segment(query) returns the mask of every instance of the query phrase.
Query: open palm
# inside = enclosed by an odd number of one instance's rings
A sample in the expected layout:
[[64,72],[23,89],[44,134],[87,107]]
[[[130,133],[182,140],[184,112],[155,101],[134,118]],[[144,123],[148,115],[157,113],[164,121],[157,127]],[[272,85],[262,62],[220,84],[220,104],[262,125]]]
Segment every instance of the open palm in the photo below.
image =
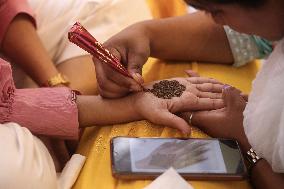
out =
[[[224,107],[224,104],[222,98],[222,89],[223,85],[218,82],[218,81],[211,79],[199,77],[191,77],[187,78],[173,78],[168,80],[175,80],[187,87],[180,97],[174,97],[170,99],[165,99],[159,98],[149,92],[141,92],[135,94],[135,98],[134,105],[136,110],[143,118],[147,119],[156,124],[163,125],[179,129],[184,133],[190,133],[190,128],[186,121],[175,115],[175,113],[190,111],[205,110],[211,110],[218,109]],[[156,81],[151,83],[146,84],[144,87],[148,89],[151,89],[155,83],[160,81]]]

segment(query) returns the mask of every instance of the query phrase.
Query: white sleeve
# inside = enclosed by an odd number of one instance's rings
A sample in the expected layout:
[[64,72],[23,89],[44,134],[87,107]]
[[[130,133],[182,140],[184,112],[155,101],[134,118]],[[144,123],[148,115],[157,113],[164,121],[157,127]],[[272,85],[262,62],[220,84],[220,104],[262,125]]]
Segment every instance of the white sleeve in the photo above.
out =
[[267,60],[262,66],[255,79],[252,86],[252,90],[249,96],[248,102],[244,112],[244,129],[249,142],[258,155],[268,161],[274,172],[284,173],[284,100],[284,87],[283,83],[284,79],[284,66],[283,62],[284,58],[284,39],[278,43],[274,50]]
[[36,137],[31,134],[29,130],[14,123],[9,123],[5,124],[0,124],[0,147],[1,151],[0,170],[0,188],[11,189],[18,189],[29,188],[34,189],[38,188],[45,189],[57,189],[58,187],[56,173],[54,164],[52,158],[44,144]]

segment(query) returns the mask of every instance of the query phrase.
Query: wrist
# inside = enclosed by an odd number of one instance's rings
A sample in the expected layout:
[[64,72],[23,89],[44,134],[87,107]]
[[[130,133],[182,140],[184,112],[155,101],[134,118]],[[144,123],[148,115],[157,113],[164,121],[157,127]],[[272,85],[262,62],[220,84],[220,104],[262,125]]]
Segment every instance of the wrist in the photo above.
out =
[[152,21],[143,21],[145,22],[141,22],[140,26],[140,30],[143,34],[143,36],[144,36],[148,39],[148,43],[150,48],[150,52],[151,51],[154,45],[153,44],[156,38],[155,33],[153,30]]
[[128,98],[127,103],[128,108],[132,115],[133,115],[133,120],[131,121],[136,121],[144,119],[144,117],[143,117],[141,112],[138,110],[140,110],[140,106],[139,103],[136,103],[139,101],[139,97],[141,93],[139,92],[132,94],[125,98]]
[[245,136],[238,140],[239,142],[240,147],[244,157],[246,161],[246,165],[248,169],[248,174],[251,175],[253,169],[258,163],[258,162],[262,160],[262,158],[258,156],[256,152],[249,143],[247,137]]
[[151,28],[151,21],[143,21],[137,24],[138,26],[139,24],[139,29],[143,34],[145,36],[150,40],[153,36]]
[[137,113],[135,109],[134,103],[135,96],[131,95],[120,99],[106,99],[99,96],[78,96],[76,103],[79,111],[79,121],[80,125],[84,127],[88,126],[99,125],[106,125],[124,123],[134,121],[141,120],[141,116]]
[[245,153],[250,150],[251,146],[246,136],[242,136],[244,137],[239,137],[241,138],[237,140],[241,149],[243,153]]

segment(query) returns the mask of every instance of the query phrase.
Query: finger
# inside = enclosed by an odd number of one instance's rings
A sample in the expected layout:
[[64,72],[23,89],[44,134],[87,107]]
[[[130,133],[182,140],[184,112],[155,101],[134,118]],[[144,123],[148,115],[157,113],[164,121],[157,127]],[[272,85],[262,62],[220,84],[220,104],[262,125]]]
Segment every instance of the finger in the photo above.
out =
[[249,95],[244,93],[241,93],[241,95],[246,102],[248,102],[248,99]]
[[225,106],[224,103],[223,99],[215,99],[205,98],[201,98],[197,97],[195,101],[192,103],[187,111],[190,111],[195,110],[193,111],[202,110],[213,110],[223,108]]
[[220,84],[210,83],[204,83],[200,84],[193,84],[193,86],[194,86],[199,90],[205,92],[209,92],[222,93],[222,92],[224,85]]
[[126,77],[114,70],[109,66],[102,63],[98,60],[95,58],[93,58],[96,69],[96,72],[98,83],[101,87],[110,91],[114,92],[118,90],[121,88],[127,89],[128,92],[130,90],[128,89],[132,89],[134,91],[140,91],[141,89],[141,87],[132,79]]
[[[136,80],[122,75],[123,74],[117,73],[113,73],[115,74],[112,74],[107,78],[111,81],[119,86],[131,89],[132,91],[136,91],[137,92],[142,91],[142,89],[141,85],[136,82]],[[137,76],[134,76],[137,74],[134,74],[133,78]]]
[[192,70],[185,70],[186,74],[190,77],[200,77],[200,75],[196,72]]
[[[221,122],[219,121],[224,119],[223,115],[224,115],[223,111],[225,111],[224,107],[223,109],[207,111],[199,111],[194,113],[191,120],[192,124],[196,126],[202,130],[205,130],[210,133],[211,128],[213,131],[214,129],[214,125],[216,125],[216,124]],[[187,115],[183,115],[183,117],[189,116]]]
[[142,75],[141,75],[138,73],[131,73],[131,75],[136,82],[140,85],[142,85],[144,83],[144,79],[143,79]]
[[155,113],[158,115],[154,116],[157,118],[154,120],[149,120],[156,124],[162,125],[178,129],[179,130],[185,134],[189,134],[191,131],[190,127],[187,123],[186,121],[179,117],[167,111],[161,111],[163,112],[159,112]]
[[[109,97],[105,95],[111,93],[113,93],[114,94],[110,96],[122,96],[129,93],[130,91],[130,89],[128,88],[123,87],[125,86],[120,86],[115,83],[107,78],[106,78],[104,74],[99,75],[98,73],[97,76],[97,81],[100,93],[102,96],[107,97]],[[96,71],[103,73],[103,70],[100,70],[101,68],[99,65],[96,69]]]
[[113,47],[109,47],[111,48],[107,48],[111,53],[112,54],[122,63],[123,62],[122,59],[121,53],[115,48]]
[[218,99],[222,99],[222,93],[218,93],[206,92],[199,92],[197,95],[198,97],[203,98]]
[[[138,52],[133,53],[130,49],[128,55],[126,49],[122,48],[119,48],[109,47],[110,52],[125,66],[131,75],[134,73],[138,73],[138,76],[140,75],[141,77],[142,73],[142,67],[143,65],[146,61],[148,57],[143,48],[141,51],[141,53],[136,53]],[[105,45],[109,46],[112,44],[107,44],[107,42],[106,41]],[[136,49],[137,52],[140,49]],[[133,76],[136,77],[135,80],[137,77],[137,76]]]
[[178,149],[181,149],[186,146],[190,144],[190,142],[186,140],[182,140],[184,141],[180,141],[177,145]]
[[184,156],[186,157],[182,157],[182,159],[178,158],[178,160],[174,161],[173,166],[176,169],[184,168],[192,165],[203,161],[207,159],[207,157],[200,156],[195,158],[190,158],[192,157]]
[[127,68],[130,74],[131,74],[138,84],[140,84],[144,83],[144,81],[142,75],[142,68],[145,63],[146,62],[148,57],[146,53],[144,53],[144,49],[142,52],[138,53],[137,52],[133,53],[130,51],[128,55],[128,64]]
[[195,149],[191,150],[193,151],[188,151],[188,149],[186,149],[182,150],[187,152],[188,153],[184,153],[180,156],[179,156],[181,160],[182,158],[187,159],[189,157],[194,158],[198,158],[208,151],[210,149],[207,147],[202,146],[204,147],[199,147]]
[[198,153],[199,151],[203,151],[201,150],[206,148],[207,150],[209,149],[205,146],[209,145],[206,143],[188,143],[187,145],[182,147],[183,148],[179,148],[176,152],[176,154],[182,155],[185,154],[194,154],[195,152]]
[[133,79],[125,76],[115,70],[109,66],[103,63],[101,67],[105,70],[105,73],[109,73],[106,76],[108,79],[117,84],[126,88],[130,88],[134,90],[135,91],[141,91],[141,88],[139,84]]
[[171,107],[169,107],[172,113],[173,112],[183,112],[201,110],[211,110],[223,108],[225,106],[223,101],[225,100],[221,99],[216,99],[204,98],[200,98],[193,94],[189,92],[184,92],[181,97],[175,97],[171,99],[171,103],[174,105]]
[[[136,59],[132,58],[132,53],[129,53],[128,55],[128,59],[129,63],[127,64],[124,63],[124,66],[127,67],[128,71],[135,81],[137,83],[132,83],[132,85],[137,85],[139,86],[144,83],[144,80],[142,76],[142,66],[139,66],[145,64],[140,64],[139,59],[138,57],[135,58],[139,61],[135,63],[137,63],[138,64],[132,63],[136,61],[134,60]],[[117,57],[121,60],[121,56],[118,50],[114,48],[111,48],[111,52]],[[126,62],[128,60],[124,59],[126,60],[122,62]]]
[[235,88],[230,86],[225,86],[223,90],[223,96],[224,102],[226,107],[228,107],[228,111],[235,110],[239,110],[243,111],[245,107],[246,103],[242,96],[241,95],[241,91]]
[[217,80],[212,78],[198,77],[188,77],[190,78],[186,78],[186,80],[193,84],[197,84],[208,83],[218,84],[222,84],[221,82]]

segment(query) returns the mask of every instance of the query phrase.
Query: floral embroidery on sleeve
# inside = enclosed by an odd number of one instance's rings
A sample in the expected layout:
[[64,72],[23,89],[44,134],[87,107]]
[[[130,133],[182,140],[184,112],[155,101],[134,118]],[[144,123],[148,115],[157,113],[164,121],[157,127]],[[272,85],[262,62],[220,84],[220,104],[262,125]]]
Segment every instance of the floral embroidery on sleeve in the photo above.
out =
[[12,76],[12,73],[11,68],[9,64],[4,62],[5,61],[0,60],[0,122],[5,122],[9,121],[9,117],[12,112],[12,106],[15,88]]

